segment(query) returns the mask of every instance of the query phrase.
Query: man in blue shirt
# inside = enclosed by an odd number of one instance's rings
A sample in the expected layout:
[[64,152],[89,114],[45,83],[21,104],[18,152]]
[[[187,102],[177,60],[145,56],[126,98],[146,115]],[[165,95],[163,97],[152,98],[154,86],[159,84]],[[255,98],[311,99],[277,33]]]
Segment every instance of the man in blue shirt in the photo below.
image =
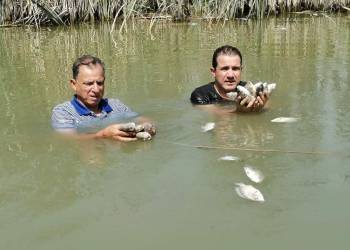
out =
[[[123,119],[134,118],[139,114],[134,112],[128,107],[117,99],[111,99],[103,98],[105,85],[105,71],[104,64],[99,58],[88,55],[86,55],[77,59],[74,63],[72,69],[74,78],[70,80],[71,87],[76,92],[72,100],[58,105],[53,109],[51,121],[53,128],[57,131],[75,135],[81,138],[109,138],[121,141],[136,141],[135,132],[127,132],[120,129],[123,124],[115,122]],[[90,128],[95,127],[95,132],[87,132],[86,128]],[[85,133],[76,133],[80,130],[85,130]],[[107,125],[97,130],[101,125]]]

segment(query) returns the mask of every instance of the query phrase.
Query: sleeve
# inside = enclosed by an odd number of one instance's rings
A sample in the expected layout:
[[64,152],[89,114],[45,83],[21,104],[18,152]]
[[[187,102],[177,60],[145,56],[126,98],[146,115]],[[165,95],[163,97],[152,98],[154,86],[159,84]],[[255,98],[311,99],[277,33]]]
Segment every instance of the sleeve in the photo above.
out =
[[76,124],[75,120],[71,114],[68,111],[61,107],[57,106],[52,110],[51,123],[52,127],[56,130],[67,129],[76,129]]
[[198,89],[195,89],[192,93],[190,99],[192,103],[192,104],[197,105],[202,105],[209,104],[209,102],[208,98],[204,95],[202,95]]

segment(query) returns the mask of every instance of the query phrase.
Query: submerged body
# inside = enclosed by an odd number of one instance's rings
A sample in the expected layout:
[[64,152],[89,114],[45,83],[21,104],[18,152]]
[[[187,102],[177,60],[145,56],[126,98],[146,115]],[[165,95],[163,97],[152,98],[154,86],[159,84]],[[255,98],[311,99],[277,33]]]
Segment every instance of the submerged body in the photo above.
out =
[[214,82],[196,88],[192,93],[190,99],[193,104],[202,106],[221,103],[235,103],[235,111],[247,112],[256,111],[260,111],[265,105],[268,99],[268,95],[262,93],[258,96],[247,99],[243,99],[242,103],[242,97],[237,96],[236,92],[239,86],[245,85],[245,83],[241,82],[242,64],[242,56],[240,52],[237,48],[227,45],[215,49],[212,60],[211,74],[214,78]]
[[74,63],[72,69],[73,77],[70,81],[71,87],[75,93],[72,101],[57,105],[52,112],[52,126],[56,131],[79,138],[108,138],[121,141],[133,141],[137,140],[135,132],[125,131],[122,130],[123,124],[118,120],[113,120],[119,118],[133,118],[138,115],[117,99],[104,99],[105,79],[105,71],[104,64],[99,58],[88,55],[86,55],[77,59]]

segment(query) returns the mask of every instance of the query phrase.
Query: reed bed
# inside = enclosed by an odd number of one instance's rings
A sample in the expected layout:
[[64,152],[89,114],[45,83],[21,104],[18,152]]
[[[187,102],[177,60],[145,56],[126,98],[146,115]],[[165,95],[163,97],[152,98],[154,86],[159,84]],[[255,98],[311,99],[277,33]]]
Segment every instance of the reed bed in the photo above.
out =
[[60,25],[69,25],[88,21],[92,22],[110,20],[114,23],[120,20],[125,22],[128,18],[140,18],[151,19],[152,22],[159,19],[167,19],[177,21],[185,21],[195,17],[211,20],[228,20],[233,18],[242,17],[248,18],[253,17],[262,18],[268,15],[277,15],[288,12],[315,11],[350,11],[350,0],[172,0],[68,0],[0,0],[0,25],[10,24],[13,25],[34,25],[38,26],[55,24]]

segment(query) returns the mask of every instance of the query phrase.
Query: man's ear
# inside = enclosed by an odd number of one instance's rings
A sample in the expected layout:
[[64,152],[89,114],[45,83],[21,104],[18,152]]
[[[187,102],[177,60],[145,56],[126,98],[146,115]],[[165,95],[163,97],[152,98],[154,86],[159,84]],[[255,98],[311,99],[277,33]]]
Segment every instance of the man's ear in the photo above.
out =
[[70,82],[71,87],[75,92],[76,90],[76,84],[77,84],[75,79],[71,79]]
[[216,72],[215,68],[211,67],[210,70],[213,77],[215,78],[215,70]]

